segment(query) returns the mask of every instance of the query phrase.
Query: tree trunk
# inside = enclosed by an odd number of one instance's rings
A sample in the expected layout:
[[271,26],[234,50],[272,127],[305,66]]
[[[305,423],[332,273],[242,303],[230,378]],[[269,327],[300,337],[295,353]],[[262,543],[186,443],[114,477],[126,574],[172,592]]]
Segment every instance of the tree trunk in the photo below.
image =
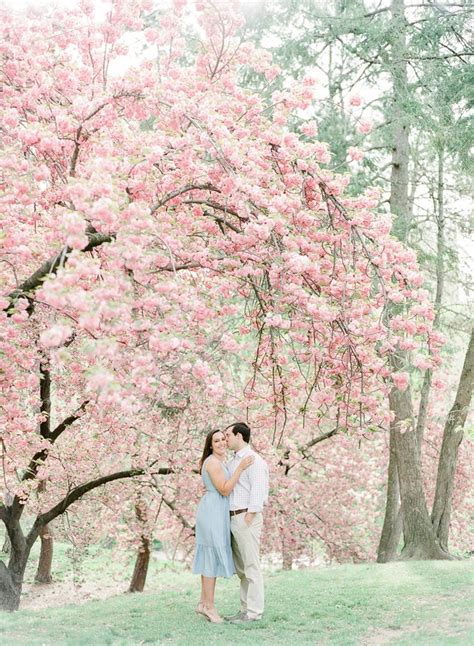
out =
[[40,554],[35,580],[36,583],[47,584],[52,582],[52,577],[51,570],[53,555],[53,535],[51,525],[47,524],[41,528],[39,535],[41,542],[41,547]]
[[[391,50],[392,56],[392,98],[391,115],[393,144],[392,149],[392,160],[390,184],[390,209],[396,216],[392,233],[399,239],[407,243],[413,206],[409,191],[409,130],[404,108],[404,100],[407,90],[407,70],[404,55],[406,47],[404,0],[392,0],[391,8],[393,41]],[[394,418],[390,425],[390,444],[386,508],[383,528],[377,555],[377,562],[387,562],[396,558],[398,546],[403,525],[403,508],[400,497],[400,473],[398,466],[397,446],[395,436],[399,420],[404,418],[402,412],[394,408],[399,400],[392,396],[389,401]],[[404,364],[393,358],[393,368],[398,368]]]
[[10,553],[11,545],[8,535],[9,534],[6,534],[4,540],[4,542],[2,548],[2,552],[6,554],[8,554]]
[[11,545],[10,557],[8,567],[0,560],[0,610],[7,611],[13,611],[18,609],[20,602],[23,581],[25,570],[30,548],[27,544],[18,521],[9,519],[9,522],[5,522]]
[[292,570],[293,560],[293,556],[290,548],[283,543],[282,552],[282,566],[283,570],[287,571],[291,571]]
[[[433,329],[439,329],[441,321],[441,308],[444,289],[445,255],[445,228],[444,205],[444,146],[442,142],[438,151],[438,166],[436,196],[434,199],[436,216],[437,230],[436,280],[436,291],[434,304],[435,310],[435,318],[433,322]],[[416,431],[420,453],[427,417],[432,378],[432,369],[425,370],[423,385],[421,391],[417,424]]]
[[396,456],[393,435],[391,431],[390,438],[388,475],[385,515],[383,527],[377,554],[377,562],[382,563],[388,562],[395,559],[403,525],[400,501],[400,492]]
[[142,592],[144,588],[150,559],[150,539],[146,531],[146,527],[148,515],[146,503],[141,490],[138,490],[135,506],[135,514],[138,522],[143,528],[140,539],[141,543],[139,548],[131,581],[128,592]]
[[21,585],[18,584],[18,581],[13,578],[10,571],[1,560],[0,563],[0,611],[6,611],[11,612],[16,610],[19,608],[21,592]]
[[[409,387],[403,391],[393,388],[389,396],[390,408],[394,416],[390,429],[390,445],[393,449],[392,461],[397,467],[403,521],[404,543],[401,557],[405,559],[420,559],[443,558],[447,556],[436,544],[429,516],[423,489],[420,452],[414,422],[411,391]],[[406,242],[411,223],[409,192],[409,118],[405,105],[408,93],[406,50],[406,22],[404,0],[392,0],[390,9],[392,16],[392,42],[390,68],[392,84],[391,124],[393,140],[390,201],[391,211],[397,215],[393,232],[401,241]],[[407,364],[407,354],[400,352],[392,356],[392,368],[398,370]],[[389,556],[389,549],[394,545],[388,541],[389,536],[386,540],[385,556]],[[394,510],[390,510],[389,519],[394,524]]]
[[400,240],[406,243],[411,223],[411,206],[409,192],[409,118],[406,112],[405,105],[408,94],[406,51],[406,19],[404,13],[404,0],[392,0],[391,10],[392,16],[392,31],[393,37],[391,51],[392,58],[390,66],[392,85],[391,120],[392,146],[392,158],[389,199],[391,210],[396,216],[392,233]]
[[401,555],[401,559],[445,559],[450,557],[437,544],[428,512],[423,487],[421,465],[418,453],[416,433],[414,426],[410,387],[403,391],[393,388],[390,394],[391,409],[397,412],[397,418],[393,421],[392,437],[397,457],[402,512],[403,516],[404,545]]
[[142,592],[144,588],[150,559],[150,541],[147,537],[143,536],[141,538],[141,545],[137,555],[134,570],[128,592]]
[[[41,544],[40,554],[35,580],[36,583],[47,584],[52,582],[52,575],[51,571],[53,555],[53,532],[50,524],[46,524],[40,528],[39,533]],[[38,485],[37,492],[42,494],[46,488],[46,480],[41,480]]]
[[432,520],[434,532],[442,549],[447,551],[448,545],[449,525],[455,474],[459,446],[463,437],[463,429],[472,397],[474,377],[474,329],[469,342],[455,400],[446,421],[438,466],[435,496],[432,514]]

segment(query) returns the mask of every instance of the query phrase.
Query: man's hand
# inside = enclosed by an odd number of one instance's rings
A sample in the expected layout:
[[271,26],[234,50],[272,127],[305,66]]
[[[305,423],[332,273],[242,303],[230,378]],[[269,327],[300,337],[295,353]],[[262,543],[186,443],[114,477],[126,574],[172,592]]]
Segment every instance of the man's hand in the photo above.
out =
[[249,528],[252,523],[255,516],[255,512],[246,512],[245,516],[244,517],[244,521],[246,524]]

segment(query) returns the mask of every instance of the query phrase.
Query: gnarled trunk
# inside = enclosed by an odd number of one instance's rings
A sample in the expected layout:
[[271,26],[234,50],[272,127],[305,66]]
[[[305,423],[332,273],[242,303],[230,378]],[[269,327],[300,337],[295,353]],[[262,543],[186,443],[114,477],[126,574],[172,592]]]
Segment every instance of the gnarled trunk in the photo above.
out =
[[21,584],[14,578],[9,570],[1,560],[0,563],[0,610],[11,612],[19,608],[21,592]]
[[18,521],[9,519],[11,522],[5,523],[10,541],[11,545],[8,567],[0,560],[0,610],[7,611],[13,611],[18,609],[20,602],[23,580],[30,549],[25,539]]

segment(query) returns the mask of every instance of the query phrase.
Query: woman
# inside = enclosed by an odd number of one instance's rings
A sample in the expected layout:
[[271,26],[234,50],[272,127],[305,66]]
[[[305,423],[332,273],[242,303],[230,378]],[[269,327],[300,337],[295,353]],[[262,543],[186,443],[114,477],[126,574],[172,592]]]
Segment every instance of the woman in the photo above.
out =
[[243,471],[253,463],[254,457],[250,456],[242,460],[231,478],[224,462],[227,450],[227,444],[224,433],[219,430],[212,430],[207,435],[200,464],[200,472],[207,491],[198,506],[196,521],[196,548],[193,565],[193,572],[201,575],[201,599],[195,611],[215,624],[223,621],[216,611],[214,604],[216,576],[231,577],[235,572],[231,548],[229,504],[228,497]]

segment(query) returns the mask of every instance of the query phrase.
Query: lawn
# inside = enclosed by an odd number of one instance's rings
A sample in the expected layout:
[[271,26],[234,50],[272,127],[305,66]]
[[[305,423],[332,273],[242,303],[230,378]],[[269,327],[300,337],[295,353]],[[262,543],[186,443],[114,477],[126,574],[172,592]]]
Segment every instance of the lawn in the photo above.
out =
[[[232,644],[337,644],[342,646],[391,644],[406,645],[473,644],[470,590],[473,581],[474,565],[468,561],[428,562],[346,565],[288,572],[270,572],[266,574],[267,608],[262,622],[244,626],[212,625],[193,612],[198,596],[198,579],[188,572],[177,569],[164,562],[153,563],[148,593],[130,595],[121,593],[127,586],[123,580],[114,597],[46,609],[26,609],[0,618],[0,642],[6,645],[102,645],[175,644],[183,645]],[[92,580],[96,589],[100,587],[107,571],[109,577],[116,578],[120,570],[120,559],[106,558],[104,550],[98,550],[83,561],[81,571],[84,580]],[[217,607],[224,615],[234,612],[239,604],[237,579],[218,580]],[[26,605],[43,592],[46,585],[29,589],[25,598]],[[51,596],[55,586],[65,585],[66,567],[59,557],[64,568],[57,583],[47,587]],[[67,588],[63,588],[61,603],[68,603]]]

